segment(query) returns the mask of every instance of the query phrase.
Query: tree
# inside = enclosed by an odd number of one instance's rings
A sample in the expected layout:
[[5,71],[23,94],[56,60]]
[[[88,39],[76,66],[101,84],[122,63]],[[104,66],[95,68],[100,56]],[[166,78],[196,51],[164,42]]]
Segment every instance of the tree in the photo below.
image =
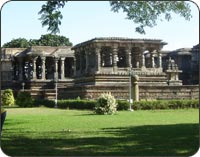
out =
[[189,4],[183,1],[110,1],[111,9],[113,11],[118,13],[121,8],[127,15],[127,19],[131,20],[135,23],[140,25],[136,28],[136,32],[138,32],[142,34],[146,34],[144,28],[147,27],[152,27],[156,25],[156,21],[157,21],[159,17],[161,21],[162,20],[161,16],[164,15],[164,18],[168,21],[172,19],[171,12],[178,14],[182,17],[183,17],[187,20],[190,20],[191,16],[191,10]]
[[[168,21],[172,19],[171,13],[175,13],[180,15],[180,16],[185,18],[186,20],[190,20],[191,16],[191,11],[190,6],[187,2],[181,1],[110,1],[111,11],[115,12],[119,12],[121,10],[127,14],[127,19],[128,19],[139,25],[135,28],[136,32],[137,32],[141,34],[145,34],[145,27],[151,27],[155,26],[158,19],[162,20],[162,16],[164,15],[164,19]],[[61,26],[61,21],[63,17],[59,9],[64,7],[67,1],[48,1],[47,3],[42,6],[42,8],[39,13],[41,16],[40,20],[42,21],[42,26],[48,26],[48,31],[50,31],[55,34],[60,32],[59,27],[60,24]]]
[[39,14],[41,14],[40,20],[42,21],[42,26],[48,26],[48,29],[47,30],[52,32],[54,34],[61,32],[60,31],[58,27],[58,25],[62,24],[61,23],[61,20],[63,17],[60,11],[59,12],[59,8],[64,7],[66,2],[68,1],[58,1],[54,0],[52,1],[47,1],[46,5],[42,5],[42,9],[39,12]]
[[46,35],[41,35],[40,39],[31,39],[28,41],[27,39],[23,38],[14,39],[9,42],[4,44],[3,47],[6,48],[27,48],[31,46],[72,46],[72,44],[69,40],[69,38],[67,38],[64,36],[55,35],[49,34],[44,34]]
[[69,40],[69,39],[63,36],[48,34],[44,35],[42,35],[38,42],[41,46],[72,46],[72,44]]
[[30,46],[39,46],[40,44],[39,40],[35,39],[30,39],[29,42]]
[[17,38],[19,39],[14,39],[9,42],[6,43],[2,46],[5,48],[28,48],[30,46],[28,40],[24,38]]

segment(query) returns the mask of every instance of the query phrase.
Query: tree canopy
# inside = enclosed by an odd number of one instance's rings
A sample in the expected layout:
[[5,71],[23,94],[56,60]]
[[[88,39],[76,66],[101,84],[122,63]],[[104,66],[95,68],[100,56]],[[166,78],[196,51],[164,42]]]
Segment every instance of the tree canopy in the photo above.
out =
[[[127,19],[132,20],[135,24],[139,24],[138,25],[135,29],[135,31],[141,34],[145,34],[145,28],[148,27],[152,27],[156,25],[158,19],[159,20],[163,20],[163,16],[164,14],[164,19],[168,21],[172,19],[171,13],[179,14],[179,15],[189,21],[192,16],[191,15],[191,11],[190,6],[187,2],[181,1],[110,1],[111,11],[115,12],[119,12],[121,9],[127,15]],[[54,0],[52,1],[48,1],[43,5],[41,11],[40,9],[39,14],[41,14],[40,21],[41,19],[42,26],[48,26],[48,31],[51,31],[51,33],[55,34],[60,32],[59,27],[60,24],[61,26],[61,21],[63,17],[61,11],[60,13],[60,8],[64,7],[67,1]]]
[[162,20],[163,16],[161,15],[164,15],[164,19],[168,21],[172,19],[171,12],[175,13],[180,15],[180,16],[185,18],[186,20],[190,20],[191,16],[191,10],[189,4],[183,1],[110,1],[111,9],[111,10],[115,12],[119,12],[119,10],[123,10],[127,15],[127,19],[131,20],[135,23],[140,25],[136,27],[136,32],[138,32],[142,34],[146,34],[144,28],[147,27],[151,27],[155,26],[158,19]]
[[19,39],[14,39],[9,42],[5,43],[2,47],[7,48],[26,48],[30,46],[30,44],[28,40],[24,38],[17,38]]
[[61,20],[63,17],[60,11],[59,12],[59,8],[62,8],[66,5],[64,4],[68,1],[58,1],[54,0],[52,1],[47,1],[45,5],[42,5],[42,7],[40,11],[39,10],[39,14],[41,14],[41,17],[39,19],[41,20],[42,24],[42,26],[48,26],[47,30],[50,31],[55,34],[60,32],[59,28],[58,27],[60,24],[61,26]]
[[41,39],[32,39],[28,40],[24,38],[20,38],[11,40],[11,41],[4,44],[3,47],[6,48],[27,48],[31,46],[72,46],[72,44],[69,40],[69,39],[64,36],[55,35],[49,34],[45,34],[47,35],[43,35],[39,38]]

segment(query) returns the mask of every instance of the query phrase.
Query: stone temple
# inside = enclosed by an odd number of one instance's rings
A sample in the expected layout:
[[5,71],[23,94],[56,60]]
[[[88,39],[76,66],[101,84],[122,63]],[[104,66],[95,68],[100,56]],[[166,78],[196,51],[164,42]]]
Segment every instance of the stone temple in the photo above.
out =
[[115,38],[96,38],[83,42],[72,47],[60,47],[34,46],[26,49],[18,48],[6,48],[2,49],[1,72],[1,88],[4,89],[9,88],[13,89],[16,93],[21,90],[26,90],[31,92],[31,94],[34,98],[47,99],[55,99],[55,90],[57,89],[59,99],[77,98],[78,97],[92,99],[97,98],[101,93],[110,92],[118,99],[128,99],[129,97],[130,85],[134,90],[134,87],[138,86],[138,95],[137,100],[146,99],[181,99],[186,98],[192,99],[198,97],[198,87],[189,85],[183,87],[181,79],[179,81],[179,75],[182,71],[178,67],[174,60],[170,58],[167,61],[167,70],[163,70],[163,62],[166,63],[166,60],[163,60],[162,55],[162,47],[167,44],[161,40],[143,39]]

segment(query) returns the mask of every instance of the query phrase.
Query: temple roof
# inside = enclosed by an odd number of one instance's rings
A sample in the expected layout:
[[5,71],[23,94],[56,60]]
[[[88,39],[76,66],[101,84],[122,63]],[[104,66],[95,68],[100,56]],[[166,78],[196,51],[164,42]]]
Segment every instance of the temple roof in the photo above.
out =
[[171,52],[171,55],[191,55],[191,48],[181,48],[179,49],[178,49],[174,51]]
[[192,52],[197,51],[199,52],[200,48],[199,49],[199,44],[198,44],[194,46],[193,45]]
[[90,40],[80,43],[74,46],[72,49],[87,45],[87,44],[91,43],[95,43],[100,42],[98,43],[104,42],[125,43],[139,43],[143,44],[147,43],[158,44],[164,45],[168,44],[166,42],[162,42],[162,40],[158,39],[135,39],[131,38],[115,37],[99,37],[97,38],[97,37]]
[[71,51],[71,47],[65,46],[59,47],[43,46],[33,46],[29,48],[22,52],[15,55],[17,57],[34,56],[32,57],[37,56],[45,56],[60,57],[64,57],[68,56],[69,57],[73,57],[74,55],[74,53],[72,49]]

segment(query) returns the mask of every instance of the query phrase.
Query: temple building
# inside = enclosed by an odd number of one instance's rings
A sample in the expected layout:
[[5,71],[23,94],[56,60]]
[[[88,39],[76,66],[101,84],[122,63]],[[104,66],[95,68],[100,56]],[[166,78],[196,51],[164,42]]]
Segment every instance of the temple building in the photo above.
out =
[[[167,44],[161,40],[143,39],[117,38],[95,38],[76,45],[72,47],[33,46],[27,49],[13,48],[3,48],[1,53],[2,57],[1,76],[1,89],[11,88],[17,91],[22,90],[27,90],[31,91],[32,96],[36,98],[53,99],[55,94],[55,84],[58,89],[58,98],[63,99],[80,97],[83,98],[90,98],[94,99],[104,92],[111,92],[117,99],[127,99],[129,95],[130,78],[136,78],[140,91],[140,99],[145,99],[149,98],[156,99],[168,99],[172,97],[169,92],[159,96],[157,91],[161,90],[162,93],[164,88],[174,88],[169,86],[181,86],[183,81],[179,80],[179,76],[182,72],[179,68],[174,59],[168,58],[168,61],[164,61],[162,57],[162,47]],[[132,84],[136,84],[133,81]]]
[[199,84],[199,71],[200,67],[199,69],[200,54],[199,56],[200,52],[199,44],[198,44],[194,46],[193,47],[191,50],[191,55],[192,53],[191,58],[191,80],[192,84]]

